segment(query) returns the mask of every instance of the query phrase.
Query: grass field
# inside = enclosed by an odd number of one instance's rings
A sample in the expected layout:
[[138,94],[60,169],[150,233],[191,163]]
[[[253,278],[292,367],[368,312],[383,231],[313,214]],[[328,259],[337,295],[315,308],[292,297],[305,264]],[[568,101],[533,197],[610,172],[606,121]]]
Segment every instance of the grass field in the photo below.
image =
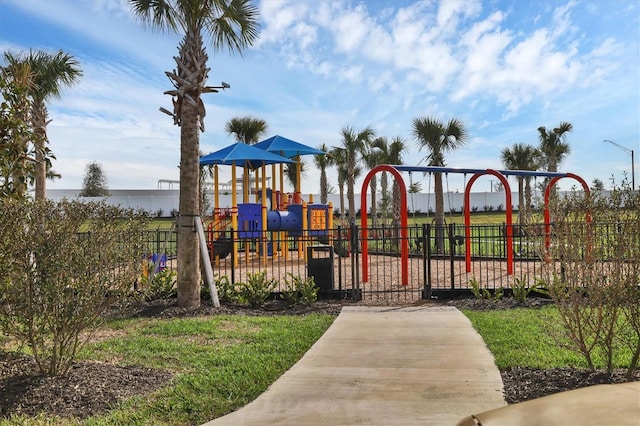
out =
[[[332,323],[335,317],[323,313],[304,316],[251,317],[238,315],[224,315],[209,317],[162,319],[132,319],[111,321],[107,323],[101,339],[90,344],[81,352],[81,359],[165,369],[175,372],[176,376],[170,386],[154,394],[130,400],[106,414],[91,418],[81,423],[66,419],[28,418],[13,418],[0,421],[0,425],[30,425],[63,424],[109,425],[140,424],[171,425],[200,424],[241,407],[254,399],[301,357]],[[522,366],[539,368],[572,367],[585,367],[584,360],[553,338],[561,333],[559,316],[554,306],[535,309],[519,309],[484,311],[464,311],[491,350],[499,368]],[[630,352],[624,352],[615,362],[618,367],[629,366]],[[603,360],[596,360],[601,368]]]

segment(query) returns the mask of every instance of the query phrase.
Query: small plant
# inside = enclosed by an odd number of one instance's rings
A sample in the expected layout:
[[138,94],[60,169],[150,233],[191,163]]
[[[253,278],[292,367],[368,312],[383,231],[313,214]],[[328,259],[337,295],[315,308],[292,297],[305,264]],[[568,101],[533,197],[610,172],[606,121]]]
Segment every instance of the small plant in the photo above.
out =
[[478,281],[474,276],[469,282],[471,289],[472,293],[477,299],[488,300],[499,300],[503,297],[504,293],[504,289],[501,287],[497,288],[493,296],[487,287],[482,287]]
[[522,278],[514,278],[514,282],[512,285],[512,290],[513,298],[520,303],[525,303],[529,295],[533,292],[537,292],[543,294],[546,292],[539,285],[542,281],[537,281],[533,284],[529,286],[527,276],[526,276]]
[[470,287],[471,285],[471,290],[474,296],[478,299],[484,299],[482,289],[480,286],[480,284],[475,277],[474,277],[469,280]]
[[266,271],[255,273],[249,273],[247,276],[247,281],[239,283],[238,288],[238,299],[240,303],[248,304],[250,307],[255,308],[261,307],[271,294],[276,285],[276,281],[272,279],[267,280],[266,275]]
[[177,272],[166,268],[153,275],[145,295],[148,300],[154,300],[175,298],[177,294],[176,292]]
[[233,303],[237,301],[238,295],[235,286],[231,284],[229,279],[226,275],[215,277],[215,284],[218,294],[219,301],[222,303]]
[[303,280],[300,276],[295,276],[291,273],[287,273],[290,279],[284,278],[288,288],[282,292],[282,297],[289,305],[293,306],[302,304],[308,306],[310,306],[317,301],[318,288],[316,285],[313,276]]

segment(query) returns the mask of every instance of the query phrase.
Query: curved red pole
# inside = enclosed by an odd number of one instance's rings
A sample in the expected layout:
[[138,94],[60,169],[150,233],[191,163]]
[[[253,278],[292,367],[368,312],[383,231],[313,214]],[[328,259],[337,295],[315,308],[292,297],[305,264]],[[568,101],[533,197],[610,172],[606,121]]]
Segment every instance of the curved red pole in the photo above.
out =
[[369,278],[368,263],[368,244],[367,191],[371,178],[378,172],[388,172],[392,174],[399,186],[401,201],[400,199],[401,211],[401,283],[404,287],[408,285],[408,244],[407,211],[406,186],[402,177],[399,171],[393,167],[385,164],[374,167],[366,176],[362,184],[361,197],[361,225],[362,239],[362,277],[363,283],[367,283]]
[[498,178],[503,185],[505,191],[506,201],[506,236],[507,242],[506,246],[507,256],[507,271],[508,275],[513,275],[513,240],[512,217],[512,200],[510,186],[506,177],[496,170],[488,169],[486,171],[474,174],[465,187],[464,201],[465,237],[465,257],[466,273],[471,272],[471,245],[470,222],[470,191],[473,184],[479,177],[488,174],[492,175]]

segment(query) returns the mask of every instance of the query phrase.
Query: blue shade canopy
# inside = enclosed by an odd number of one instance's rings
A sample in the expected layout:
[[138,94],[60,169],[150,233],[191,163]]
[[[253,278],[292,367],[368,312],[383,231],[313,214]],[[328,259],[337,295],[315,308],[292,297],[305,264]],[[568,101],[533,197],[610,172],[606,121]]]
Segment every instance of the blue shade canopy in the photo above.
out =
[[255,169],[268,164],[292,163],[293,161],[289,159],[241,142],[234,144],[200,158],[200,165],[233,165]]
[[278,135],[271,137],[252,146],[254,146],[269,152],[278,154],[284,157],[291,158],[300,155],[309,155],[326,154],[325,152],[320,150],[283,137]]

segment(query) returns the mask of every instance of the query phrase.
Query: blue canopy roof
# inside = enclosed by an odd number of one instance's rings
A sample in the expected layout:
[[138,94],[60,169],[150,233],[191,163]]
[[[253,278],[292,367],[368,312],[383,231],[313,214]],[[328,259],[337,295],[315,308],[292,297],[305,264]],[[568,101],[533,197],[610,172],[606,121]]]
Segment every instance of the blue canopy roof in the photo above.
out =
[[284,157],[291,158],[300,155],[309,155],[326,154],[325,152],[320,150],[277,135],[260,142],[254,145],[256,147],[266,151],[278,154]]
[[200,165],[211,165],[215,164],[222,165],[235,165],[239,167],[247,167],[254,169],[269,164],[291,163],[292,160],[255,147],[241,142],[238,142],[220,150],[201,157],[200,160]]

